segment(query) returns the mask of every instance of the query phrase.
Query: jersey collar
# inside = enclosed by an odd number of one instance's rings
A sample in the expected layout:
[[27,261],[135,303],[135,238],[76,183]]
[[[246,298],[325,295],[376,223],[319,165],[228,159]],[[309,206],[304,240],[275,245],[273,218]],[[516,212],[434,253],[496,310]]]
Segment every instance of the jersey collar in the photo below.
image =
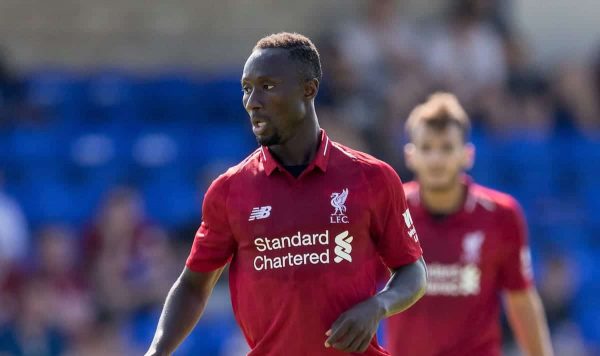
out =
[[[321,139],[315,156],[302,175],[307,172],[312,170],[316,167],[325,172],[328,164],[330,153],[332,149],[332,143],[324,130],[320,128]],[[263,163],[265,172],[269,177],[276,169],[285,173],[285,169],[274,157],[267,146],[261,146],[260,158]]]
[[[461,177],[461,182],[466,188],[465,197],[461,208],[452,214],[448,215],[448,217],[458,217],[463,215],[472,213],[475,209],[477,204],[477,197],[473,193],[473,189],[474,181],[472,177],[464,173]],[[417,208],[427,215],[431,214],[427,209],[422,201],[420,193],[420,184],[419,188],[416,193],[406,198],[412,205],[411,209],[413,208]]]
[[471,213],[474,211],[477,204],[477,197],[473,193],[473,188],[474,182],[472,177],[466,174],[464,174],[462,178],[463,183],[466,187],[466,195],[463,207],[463,211],[467,213]]

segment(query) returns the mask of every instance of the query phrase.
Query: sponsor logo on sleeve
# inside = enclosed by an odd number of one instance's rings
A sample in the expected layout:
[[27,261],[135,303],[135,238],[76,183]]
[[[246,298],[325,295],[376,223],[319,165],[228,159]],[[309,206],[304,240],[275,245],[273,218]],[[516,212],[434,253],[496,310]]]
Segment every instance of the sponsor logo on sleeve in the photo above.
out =
[[521,248],[520,254],[521,270],[524,277],[530,280],[534,279],[533,278],[533,273],[532,260],[531,255],[530,248],[526,246],[525,246]]
[[409,209],[407,208],[403,214],[402,213],[404,220],[405,224],[408,230],[409,237],[413,239],[416,242],[418,242],[418,236],[415,228],[413,222]]

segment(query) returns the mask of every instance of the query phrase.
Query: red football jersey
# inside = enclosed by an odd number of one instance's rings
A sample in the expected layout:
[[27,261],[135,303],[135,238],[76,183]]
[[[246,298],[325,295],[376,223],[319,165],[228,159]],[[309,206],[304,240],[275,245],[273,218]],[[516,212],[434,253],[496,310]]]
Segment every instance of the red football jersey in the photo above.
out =
[[469,177],[465,177],[467,194],[463,208],[457,213],[444,217],[434,217],[421,204],[418,184],[411,182],[404,186],[414,224],[418,230],[428,269],[428,288],[425,296],[409,309],[387,320],[385,337],[387,349],[395,356],[406,355],[424,356],[433,355],[456,356],[469,355],[488,356],[501,354],[500,304],[500,292],[504,290],[521,290],[529,287],[533,283],[525,223],[519,204],[510,196],[473,183]]
[[[250,355],[341,355],[345,353],[324,347],[325,333],[340,314],[375,294],[382,261],[391,269],[415,262],[422,254],[414,226],[407,224],[410,219],[401,182],[394,170],[388,165],[366,154],[350,149],[332,141],[322,131],[320,144],[313,161],[297,179],[277,162],[266,147],[259,148],[245,160],[216,179],[206,193],[203,205],[203,221],[197,233],[186,265],[193,271],[211,271],[230,261],[230,287],[233,311],[251,349]],[[374,337],[365,355],[388,355]]]

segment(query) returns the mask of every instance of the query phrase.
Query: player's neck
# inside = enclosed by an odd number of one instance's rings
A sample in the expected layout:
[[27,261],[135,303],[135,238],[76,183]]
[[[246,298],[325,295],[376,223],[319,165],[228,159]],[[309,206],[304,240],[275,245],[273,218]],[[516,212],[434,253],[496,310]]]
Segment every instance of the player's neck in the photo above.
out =
[[443,190],[433,190],[421,189],[420,194],[424,206],[431,214],[441,214],[448,215],[459,211],[463,206],[466,194],[466,186],[461,183],[453,184],[449,189]]
[[316,117],[313,119],[307,119],[306,124],[299,128],[296,134],[289,139],[285,144],[270,146],[269,149],[283,166],[296,166],[309,164],[314,158],[320,142],[320,129]]

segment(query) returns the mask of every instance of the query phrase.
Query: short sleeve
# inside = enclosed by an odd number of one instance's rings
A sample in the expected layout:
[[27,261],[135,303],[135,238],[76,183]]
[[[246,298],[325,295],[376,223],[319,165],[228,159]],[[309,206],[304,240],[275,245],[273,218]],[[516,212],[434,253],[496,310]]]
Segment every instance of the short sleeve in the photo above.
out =
[[371,234],[376,246],[377,250],[387,267],[394,269],[414,262],[422,256],[422,252],[418,238],[418,235],[408,208],[401,180],[395,171],[388,164],[383,164],[380,170],[370,178],[373,198]]
[[191,250],[186,262],[186,266],[191,270],[195,272],[208,272],[219,268],[226,264],[231,258],[235,250],[236,244],[227,217],[227,203],[228,183],[225,177],[221,176],[211,184],[205,195],[202,208],[202,221],[200,226],[196,233]]
[[500,284],[503,289],[512,290],[522,290],[532,286],[533,276],[530,250],[528,244],[527,229],[524,216],[520,207],[516,201],[512,200],[510,205],[505,214],[503,226],[503,240],[504,244],[503,249],[504,253],[500,262]]

